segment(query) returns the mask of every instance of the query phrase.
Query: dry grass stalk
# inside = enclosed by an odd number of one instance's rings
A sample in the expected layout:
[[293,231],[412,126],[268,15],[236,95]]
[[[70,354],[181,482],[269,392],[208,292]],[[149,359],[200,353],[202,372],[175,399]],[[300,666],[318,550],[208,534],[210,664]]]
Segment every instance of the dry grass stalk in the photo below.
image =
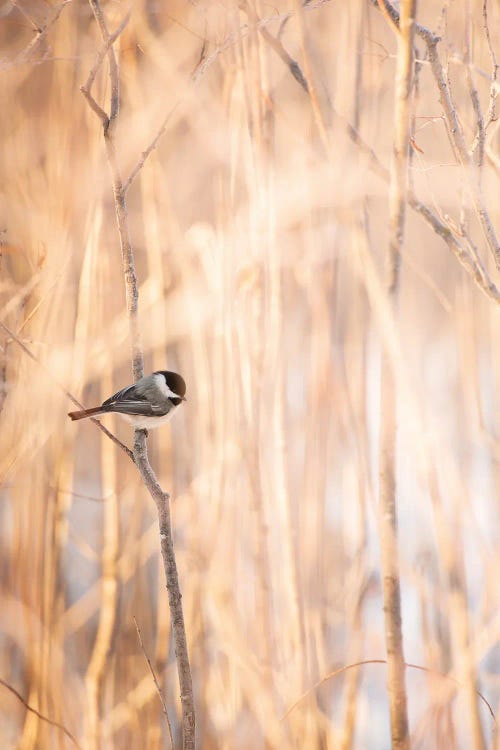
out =
[[[402,625],[398,539],[398,519],[396,484],[397,434],[398,416],[396,382],[388,353],[382,353],[381,374],[379,524],[380,533],[382,586],[384,605],[385,636],[388,667],[387,672],[392,746],[394,750],[409,750],[410,746]],[[414,54],[414,28],[417,3],[413,0],[404,0],[401,6],[400,22],[397,31],[397,51],[395,101],[394,137],[389,194],[389,215],[390,227],[389,246],[386,258],[386,290],[393,310],[397,311],[400,282],[400,267],[404,241],[406,214],[410,139],[410,120],[412,113],[412,101]]]

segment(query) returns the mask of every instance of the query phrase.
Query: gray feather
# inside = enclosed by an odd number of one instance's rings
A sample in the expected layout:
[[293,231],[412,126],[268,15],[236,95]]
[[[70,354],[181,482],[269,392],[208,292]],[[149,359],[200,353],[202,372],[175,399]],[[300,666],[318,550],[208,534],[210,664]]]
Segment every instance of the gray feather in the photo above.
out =
[[162,416],[168,413],[172,409],[173,405],[170,400],[163,398],[151,376],[146,376],[137,381],[136,383],[117,392],[103,402],[102,406],[106,411],[132,415],[151,416]]
[[131,415],[154,416],[162,416],[168,413],[172,407],[168,402],[167,405],[152,404],[146,401],[140,401],[124,400],[109,404],[106,408],[109,412],[113,412]]

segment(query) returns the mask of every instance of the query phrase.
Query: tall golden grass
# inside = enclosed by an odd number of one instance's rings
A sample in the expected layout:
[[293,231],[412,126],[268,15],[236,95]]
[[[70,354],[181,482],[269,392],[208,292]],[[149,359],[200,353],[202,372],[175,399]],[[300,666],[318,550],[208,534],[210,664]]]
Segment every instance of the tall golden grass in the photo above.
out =
[[[498,307],[417,211],[408,210],[398,313],[391,312],[382,278],[388,235],[388,185],[347,130],[352,125],[385,168],[389,168],[393,138],[396,37],[385,15],[366,1],[290,3],[137,3],[117,44],[123,100],[116,133],[120,165],[126,179],[164,122],[166,131],[129,188],[129,217],[140,283],[140,318],[148,371],[169,367],[185,375],[189,400],[172,423],[149,436],[151,459],[163,486],[171,492],[174,530],[196,702],[198,744],[204,750],[310,749],[381,750],[390,745],[385,665],[367,664],[325,679],[333,671],[361,661],[385,659],[377,509],[381,350],[387,352],[398,394],[397,492],[404,643],[406,660],[429,670],[406,670],[412,748],[424,750],[484,750],[495,747],[494,723],[478,689],[496,712],[500,699],[498,395],[500,382]],[[76,0],[61,7],[21,0],[4,6],[0,20],[1,323],[0,338],[1,410],[0,747],[44,750],[75,746],[56,721],[87,749],[171,747],[165,718],[134,624],[134,616],[163,691],[175,742],[179,743],[179,696],[155,510],[132,463],[90,423],[69,423],[67,390],[90,407],[130,381],[130,356],[119,243],[101,127],[79,91],[103,46],[88,3]],[[410,170],[416,193],[456,238],[469,237],[492,283],[499,275],[477,217],[468,179],[457,164],[422,39],[416,41],[420,60]],[[472,145],[478,124],[470,89],[473,82],[484,114],[489,104],[493,52],[500,61],[500,9],[487,2],[489,46],[482,0],[448,3],[420,2],[417,19],[442,37],[439,48],[468,145]],[[485,206],[498,232],[498,121],[488,126],[481,177]],[[110,2],[103,5],[111,30],[120,23],[129,6]],[[130,446],[131,429],[109,416],[105,424]],[[101,103],[110,95],[105,66],[94,91]],[[309,95],[293,76],[284,51],[301,67]]]

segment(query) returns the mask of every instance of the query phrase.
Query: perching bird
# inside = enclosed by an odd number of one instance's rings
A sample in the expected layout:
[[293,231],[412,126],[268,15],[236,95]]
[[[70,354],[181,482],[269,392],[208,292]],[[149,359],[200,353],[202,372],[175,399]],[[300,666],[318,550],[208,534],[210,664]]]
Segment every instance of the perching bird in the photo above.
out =
[[158,371],[150,375],[143,377],[133,384],[119,391],[103,402],[101,406],[79,411],[70,412],[68,416],[73,420],[77,420],[113,412],[119,414],[132,424],[135,429],[149,429],[154,428],[169,420],[177,409],[181,402],[185,400],[186,384],[182,377],[176,373],[169,371]]

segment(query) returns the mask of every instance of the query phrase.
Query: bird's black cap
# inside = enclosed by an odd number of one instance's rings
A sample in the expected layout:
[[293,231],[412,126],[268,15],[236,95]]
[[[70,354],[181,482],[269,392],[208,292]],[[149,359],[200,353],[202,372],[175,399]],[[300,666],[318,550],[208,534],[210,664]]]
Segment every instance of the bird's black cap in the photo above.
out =
[[154,374],[159,374],[164,376],[166,384],[171,391],[180,397],[184,398],[186,391],[186,385],[184,379],[178,374],[174,372],[170,371],[158,371]]

